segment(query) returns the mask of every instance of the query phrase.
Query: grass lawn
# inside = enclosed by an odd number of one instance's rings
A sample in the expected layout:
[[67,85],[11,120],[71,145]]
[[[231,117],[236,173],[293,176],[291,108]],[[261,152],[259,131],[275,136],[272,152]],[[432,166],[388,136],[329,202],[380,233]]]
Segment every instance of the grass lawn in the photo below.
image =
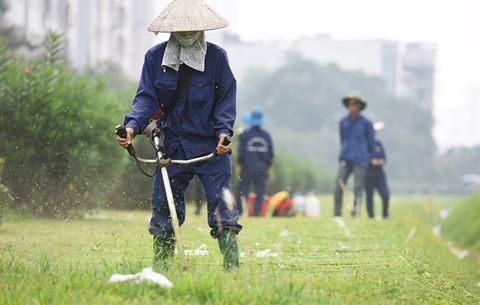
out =
[[[480,279],[480,263],[474,259],[460,260],[451,254],[444,241],[432,235],[428,221],[441,206],[454,204],[455,198],[432,202],[421,198],[396,198],[392,213],[393,217],[390,221],[346,220],[351,237],[331,217],[331,196],[322,199],[322,217],[318,219],[241,219],[244,229],[240,236],[241,251],[245,252],[240,272],[233,274],[224,274],[216,241],[210,239],[205,217],[189,216],[182,230],[185,249],[195,249],[205,243],[210,253],[205,257],[189,257],[186,272],[177,267],[166,275],[174,284],[174,289],[161,289],[151,285],[136,285],[128,283],[108,284],[107,280],[114,273],[135,273],[151,264],[151,238],[147,232],[148,212],[121,212],[101,211],[107,216],[107,220],[71,220],[65,221],[8,217],[0,229],[0,304],[243,304],[463,304],[480,304],[480,287],[476,287]],[[257,258],[255,253],[266,248],[278,253],[279,257]]]

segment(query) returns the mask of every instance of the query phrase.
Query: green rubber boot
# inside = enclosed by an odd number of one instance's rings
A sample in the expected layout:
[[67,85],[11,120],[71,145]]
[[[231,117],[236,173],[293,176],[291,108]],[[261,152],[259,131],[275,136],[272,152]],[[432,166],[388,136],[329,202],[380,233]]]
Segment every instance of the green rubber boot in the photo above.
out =
[[154,253],[153,266],[153,270],[159,272],[166,272],[170,270],[175,252],[175,239],[171,236],[163,236],[157,235],[153,237],[153,249]]
[[224,261],[224,270],[227,272],[233,272],[239,269],[239,258],[238,239],[236,234],[230,230],[222,230],[218,238],[220,250],[223,255]]

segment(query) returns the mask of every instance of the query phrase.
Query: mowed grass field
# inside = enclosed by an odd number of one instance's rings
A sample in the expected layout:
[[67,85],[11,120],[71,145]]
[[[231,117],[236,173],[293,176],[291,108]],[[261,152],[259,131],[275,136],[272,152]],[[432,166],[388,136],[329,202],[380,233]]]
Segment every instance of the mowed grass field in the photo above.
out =
[[[165,275],[175,284],[173,289],[162,289],[152,285],[137,285],[129,283],[107,284],[109,277],[114,273],[136,273],[152,264],[151,237],[147,234],[148,212],[100,211],[107,216],[107,220],[53,220],[20,218],[10,215],[0,229],[0,304],[254,304],[463,304],[480,304],[480,263],[473,258],[460,260],[453,255],[443,239],[433,236],[429,222],[436,218],[441,206],[452,206],[458,199],[430,200],[422,198],[395,199],[390,221],[351,220],[344,218],[351,237],[331,217],[331,197],[322,198],[322,217],[318,219],[293,218],[289,219],[241,219],[244,229],[240,236],[240,247],[244,255],[239,273],[225,274],[222,269],[221,258],[216,241],[210,238],[205,217],[189,216],[182,230],[185,249],[195,249],[204,244],[208,247],[209,255],[204,257],[188,257],[188,269],[175,268]],[[276,257],[257,258],[255,254],[268,248],[279,255]]]

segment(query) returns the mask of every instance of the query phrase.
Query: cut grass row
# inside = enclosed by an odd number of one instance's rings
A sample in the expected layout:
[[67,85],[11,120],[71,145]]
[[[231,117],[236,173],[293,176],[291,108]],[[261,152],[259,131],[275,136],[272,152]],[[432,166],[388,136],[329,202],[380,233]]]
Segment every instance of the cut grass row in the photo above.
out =
[[[330,198],[324,198],[324,215],[319,219],[241,219],[245,228],[240,237],[241,249],[245,254],[239,274],[224,274],[221,267],[221,258],[215,241],[209,238],[205,218],[189,215],[186,225],[182,228],[186,249],[194,249],[205,243],[211,253],[205,257],[189,257],[187,272],[176,267],[166,275],[176,286],[170,290],[163,290],[149,285],[107,284],[108,277],[114,273],[136,273],[151,263],[151,238],[146,232],[148,212],[105,212],[109,220],[102,221],[74,220],[64,221],[16,218],[9,218],[0,231],[0,304],[315,304],[477,304],[480,300],[480,288],[476,287],[479,277],[479,265],[474,262],[457,260],[450,252],[442,240],[432,236],[430,227],[425,223],[423,215],[427,209],[427,199],[402,199],[393,206],[393,220],[380,222],[363,220],[346,222],[353,235],[350,239],[330,217]],[[254,254],[266,248],[278,253],[278,257],[259,259]],[[404,240],[413,227],[416,232],[409,241]]]

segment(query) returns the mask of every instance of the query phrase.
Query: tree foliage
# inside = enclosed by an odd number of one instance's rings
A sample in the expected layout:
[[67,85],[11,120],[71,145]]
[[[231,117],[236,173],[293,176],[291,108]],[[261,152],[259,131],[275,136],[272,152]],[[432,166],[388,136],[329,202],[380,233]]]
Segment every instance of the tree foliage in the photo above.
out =
[[44,215],[61,215],[73,208],[87,208],[97,203],[103,202],[106,187],[111,181],[111,176],[120,152],[115,146],[112,135],[112,127],[120,112],[114,96],[107,91],[102,81],[77,75],[68,69],[59,55],[62,49],[60,36],[51,32],[47,40],[44,58],[28,61],[10,56],[2,43],[0,47],[0,132],[0,156],[5,158],[4,177],[5,184],[9,187],[18,205],[32,212]]
[[277,150],[285,151],[312,164],[334,172],[337,166],[339,148],[338,129],[340,119],[347,113],[340,102],[341,98],[351,93],[358,93],[368,101],[368,107],[364,114],[372,120],[385,121],[387,127],[378,137],[384,142],[388,155],[388,169],[393,181],[408,181],[413,183],[431,178],[436,148],[432,133],[433,119],[430,111],[424,110],[413,101],[392,97],[387,94],[384,83],[378,78],[367,76],[362,73],[344,71],[333,65],[322,65],[294,57],[290,63],[270,73],[262,72],[253,73],[244,81],[240,98],[241,111],[247,111],[254,106],[261,105],[266,113],[270,128],[276,141]]

